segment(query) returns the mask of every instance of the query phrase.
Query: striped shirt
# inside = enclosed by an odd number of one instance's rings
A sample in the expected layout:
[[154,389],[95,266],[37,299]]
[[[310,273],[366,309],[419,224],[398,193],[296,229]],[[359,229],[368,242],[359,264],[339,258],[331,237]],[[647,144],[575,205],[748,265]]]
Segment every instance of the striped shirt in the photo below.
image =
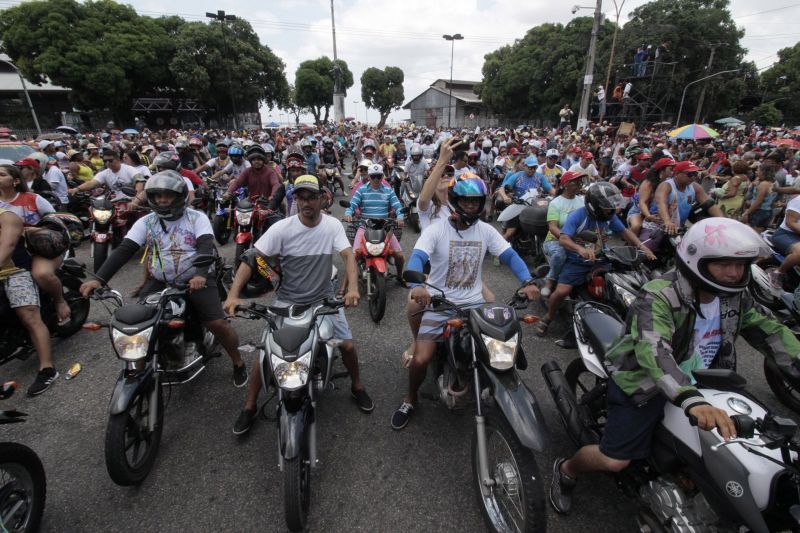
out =
[[357,189],[351,200],[349,208],[345,211],[345,215],[350,216],[359,208],[361,209],[361,218],[367,218],[384,219],[389,218],[389,209],[394,209],[398,220],[403,219],[402,206],[393,189],[387,185],[381,184],[380,188],[374,189],[370,183],[366,183]]

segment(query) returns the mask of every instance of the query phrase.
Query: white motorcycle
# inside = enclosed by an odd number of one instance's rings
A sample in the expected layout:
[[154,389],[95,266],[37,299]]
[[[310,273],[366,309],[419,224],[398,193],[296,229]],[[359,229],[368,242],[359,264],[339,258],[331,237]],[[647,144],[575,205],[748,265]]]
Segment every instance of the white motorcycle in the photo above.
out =
[[[795,438],[797,427],[794,421],[773,415],[743,388],[747,381],[731,370],[710,369],[693,371],[697,386],[710,404],[729,413],[736,427],[737,438],[726,442],[716,430],[700,431],[681,409],[667,402],[663,419],[655,431],[651,457],[644,461],[636,461],[618,475],[618,485],[639,504],[637,522],[641,532],[736,532],[745,530],[760,533],[800,529],[800,445]],[[581,301],[574,308],[574,328],[580,356],[569,364],[564,373],[554,360],[543,365],[542,372],[568,434],[578,446],[598,443],[604,430],[609,376],[605,366],[605,354],[625,329],[611,309],[601,304]]]

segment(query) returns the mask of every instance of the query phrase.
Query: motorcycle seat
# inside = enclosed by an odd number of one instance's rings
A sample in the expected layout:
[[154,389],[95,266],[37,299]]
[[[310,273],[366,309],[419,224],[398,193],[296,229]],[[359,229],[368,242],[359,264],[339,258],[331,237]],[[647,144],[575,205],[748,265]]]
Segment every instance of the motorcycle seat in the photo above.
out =
[[114,319],[121,323],[132,325],[140,323],[153,318],[157,312],[157,308],[153,306],[138,304],[129,304],[121,307],[114,312]]
[[274,331],[272,335],[274,340],[282,349],[289,353],[296,352],[309,335],[309,327],[285,326]]
[[625,324],[612,316],[590,307],[591,311],[587,308],[582,314],[583,332],[588,338],[590,344],[600,359],[604,360],[607,352],[618,338],[625,333]]

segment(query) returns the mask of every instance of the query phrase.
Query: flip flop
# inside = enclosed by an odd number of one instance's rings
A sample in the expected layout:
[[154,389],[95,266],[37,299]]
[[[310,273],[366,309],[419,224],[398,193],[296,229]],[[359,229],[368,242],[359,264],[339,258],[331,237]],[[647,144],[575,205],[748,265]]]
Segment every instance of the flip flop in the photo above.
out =
[[547,333],[550,321],[546,319],[542,319],[537,323],[536,330],[536,334],[540,337],[544,337]]

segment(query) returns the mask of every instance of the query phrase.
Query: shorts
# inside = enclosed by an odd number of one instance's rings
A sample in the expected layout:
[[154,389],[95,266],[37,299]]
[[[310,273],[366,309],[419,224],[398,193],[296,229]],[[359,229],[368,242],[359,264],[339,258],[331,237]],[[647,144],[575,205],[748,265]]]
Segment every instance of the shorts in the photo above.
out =
[[[352,340],[352,334],[345,315],[344,309],[340,308],[337,315],[327,315],[323,318],[330,320],[334,330],[334,338],[344,341]],[[289,307],[292,303],[285,301],[276,299],[272,304],[272,306],[279,307]]]
[[584,284],[586,282],[588,274],[595,270],[610,270],[611,266],[610,262],[599,261],[584,263],[580,263],[575,259],[568,257],[565,262],[558,277],[558,284],[577,286]]
[[549,280],[555,281],[557,280],[567,258],[565,249],[560,244],[558,240],[550,240],[543,243],[543,251],[550,267],[546,277]]
[[11,308],[16,308],[28,306],[40,307],[39,291],[29,271],[22,271],[13,274],[2,280],[4,290],[8,301]]
[[771,221],[773,216],[772,210],[765,210],[759,209],[750,215],[749,222],[750,227],[767,227]]
[[[226,318],[219,295],[217,286],[215,280],[207,280],[206,287],[197,291],[190,291],[187,297],[191,306],[195,317],[201,322],[208,322]],[[167,287],[166,283],[152,279],[145,283],[140,292],[142,297],[162,290]]]
[[[444,328],[448,319],[452,318],[456,312],[443,312],[425,311],[422,317],[416,340],[421,341],[439,342],[443,340]],[[473,305],[478,306],[482,305],[480,302]]]
[[[353,249],[355,253],[361,248],[361,244],[364,240],[364,234],[365,230],[362,225],[356,232],[353,243]],[[390,241],[390,247],[392,251],[397,252],[402,252],[402,249],[396,236],[393,234]]]
[[784,256],[789,255],[793,246],[800,243],[800,235],[792,231],[788,231],[780,226],[773,234],[772,238],[772,242],[776,249]]
[[636,404],[611,378],[608,382],[607,402],[608,412],[604,431],[599,447],[601,452],[612,459],[621,460],[647,459],[651,453],[652,438],[657,425],[663,417],[663,412],[667,399],[660,394],[650,399],[642,405]]

